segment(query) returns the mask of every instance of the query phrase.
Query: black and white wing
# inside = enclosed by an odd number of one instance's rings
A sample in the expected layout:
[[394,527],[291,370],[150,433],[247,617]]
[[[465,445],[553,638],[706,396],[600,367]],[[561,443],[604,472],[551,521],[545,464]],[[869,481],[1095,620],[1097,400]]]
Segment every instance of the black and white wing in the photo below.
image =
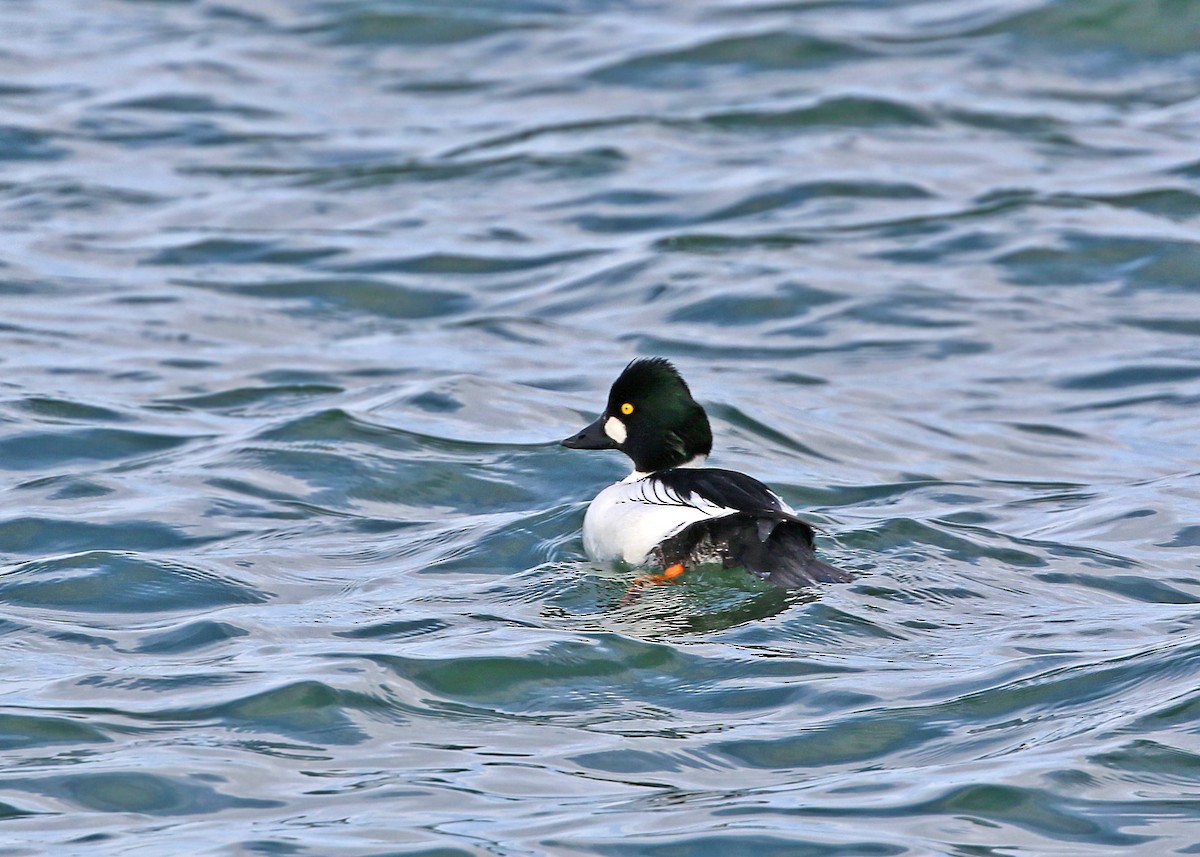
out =
[[735,512],[762,513],[791,513],[778,496],[760,481],[740,472],[714,468],[678,468],[660,472],[642,481],[651,495],[661,497],[670,503],[723,510],[720,514],[731,514]]

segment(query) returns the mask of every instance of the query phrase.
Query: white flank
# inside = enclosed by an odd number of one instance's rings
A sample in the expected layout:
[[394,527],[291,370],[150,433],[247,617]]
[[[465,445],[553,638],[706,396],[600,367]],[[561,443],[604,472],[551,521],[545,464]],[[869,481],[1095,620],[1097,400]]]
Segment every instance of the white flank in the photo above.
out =
[[706,518],[719,517],[733,513],[734,509],[719,506],[694,495],[682,496],[667,490],[651,476],[633,481],[624,480],[603,490],[589,506],[585,516],[583,531],[585,550],[594,561],[620,559],[637,566],[645,562],[652,549],[664,539],[676,533],[689,524]]

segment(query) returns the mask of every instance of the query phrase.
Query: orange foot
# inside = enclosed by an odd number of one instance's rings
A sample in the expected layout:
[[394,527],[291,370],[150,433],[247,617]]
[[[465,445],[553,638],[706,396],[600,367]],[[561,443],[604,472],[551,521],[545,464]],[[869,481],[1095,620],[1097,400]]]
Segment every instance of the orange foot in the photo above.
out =
[[677,563],[668,567],[660,574],[643,575],[633,580],[619,603],[623,606],[633,603],[642,589],[650,585],[657,585],[669,582],[683,574],[685,569],[682,563]]

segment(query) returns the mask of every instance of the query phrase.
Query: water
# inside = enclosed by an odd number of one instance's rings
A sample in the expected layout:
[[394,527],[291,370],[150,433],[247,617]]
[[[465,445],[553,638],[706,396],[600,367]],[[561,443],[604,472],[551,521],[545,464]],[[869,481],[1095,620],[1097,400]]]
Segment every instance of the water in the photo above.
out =
[[[1200,850],[1200,295],[1200,4],[1191,0],[949,0],[896,2],[237,0],[10,0],[0,5],[0,469],[0,627],[5,652],[0,717],[0,855],[169,855],[984,855],[1189,854]],[[717,464],[761,476],[822,529],[821,553],[859,577],[816,593],[782,593],[710,571],[618,606],[631,572],[585,560],[579,532],[586,500],[626,470],[618,454],[567,451],[555,443],[592,419],[625,361],[653,353],[674,359],[714,419]]]

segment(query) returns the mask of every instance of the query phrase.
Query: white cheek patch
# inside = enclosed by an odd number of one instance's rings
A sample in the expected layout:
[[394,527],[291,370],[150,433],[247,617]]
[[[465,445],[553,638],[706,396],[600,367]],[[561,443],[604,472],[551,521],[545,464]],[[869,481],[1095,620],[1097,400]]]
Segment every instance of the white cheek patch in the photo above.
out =
[[620,420],[615,417],[609,417],[604,424],[604,431],[606,435],[618,445],[623,445],[627,438],[627,430],[625,424]]

